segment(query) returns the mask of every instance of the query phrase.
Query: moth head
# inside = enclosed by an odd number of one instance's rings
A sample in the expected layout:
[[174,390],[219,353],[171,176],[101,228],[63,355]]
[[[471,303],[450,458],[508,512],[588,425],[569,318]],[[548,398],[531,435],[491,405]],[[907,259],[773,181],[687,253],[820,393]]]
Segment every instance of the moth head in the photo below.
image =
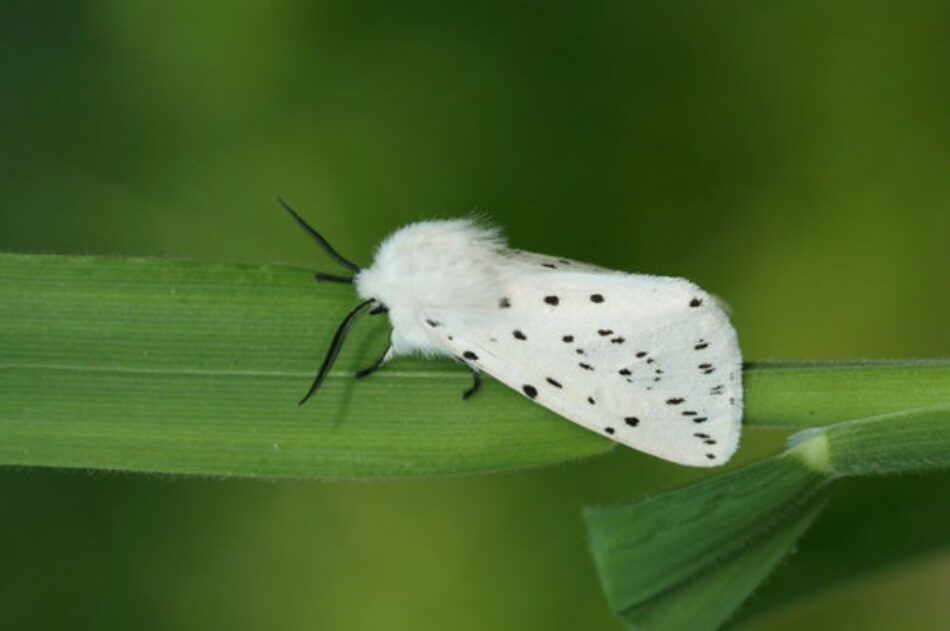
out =
[[407,313],[418,313],[433,307],[476,305],[485,303],[497,290],[497,254],[505,248],[497,229],[478,220],[464,218],[421,221],[407,225],[393,232],[377,247],[372,265],[360,271],[355,278],[356,292],[365,299],[374,298],[389,307],[392,315],[399,319]]

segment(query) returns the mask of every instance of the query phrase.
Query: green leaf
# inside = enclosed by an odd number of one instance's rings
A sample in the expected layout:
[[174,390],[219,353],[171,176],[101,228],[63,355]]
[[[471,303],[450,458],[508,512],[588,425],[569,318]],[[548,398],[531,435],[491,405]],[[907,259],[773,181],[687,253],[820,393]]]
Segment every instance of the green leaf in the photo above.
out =
[[[386,345],[386,318],[367,318],[354,327],[335,368],[316,397],[299,409],[295,404],[307,388],[341,319],[358,301],[351,286],[314,283],[311,271],[297,268],[145,259],[0,254],[0,464],[69,467],[248,476],[345,478],[463,473],[542,465],[607,452],[614,443],[562,419],[490,379],[474,399],[462,402],[460,394],[471,383],[467,371],[451,361],[401,358],[364,381],[353,380],[353,371],[373,362]],[[829,420],[796,401],[833,404],[837,413],[874,408],[876,414],[898,409],[904,391],[913,391],[920,400],[948,400],[950,362],[897,364],[850,364],[835,367],[753,364],[747,372],[747,417],[752,424],[808,425]],[[886,378],[891,385],[869,403],[865,384]]]
[[[839,586],[944,550],[950,542],[950,470],[933,473],[882,477],[848,478],[835,483],[833,496],[821,516],[800,541],[794,557],[778,567],[729,622],[729,627],[753,620],[759,620],[795,603],[803,601]],[[759,628],[751,624],[748,629]]]
[[1,255],[0,270],[0,463],[251,476],[339,477],[445,474],[534,466],[608,451],[611,442],[545,412],[493,382],[469,402],[460,399],[471,378],[467,371],[447,361],[398,361],[364,381],[353,380],[352,371],[372,362],[386,345],[386,318],[369,318],[355,328],[324,388],[306,405],[298,407],[338,323],[357,301],[350,286],[314,283],[312,272],[292,268],[157,260]]
[[733,616],[734,612],[789,553],[825,506],[829,489],[824,489],[808,499],[799,511],[787,515],[785,520],[759,539],[751,542],[736,555],[685,583],[676,590],[631,611],[622,617],[634,628],[692,631],[714,631]]
[[635,626],[650,629],[717,629],[787,552],[821,508],[830,478],[808,467],[799,458],[784,454],[706,481],[628,505],[585,511],[594,556],[611,610]]
[[828,427],[806,430],[790,437],[790,444],[797,450],[808,450],[809,445],[818,445],[823,452],[826,468],[838,476],[897,473],[950,467],[950,404],[921,408],[839,423]]
[[[735,472],[626,506],[587,511],[587,519],[595,558],[611,609],[636,628],[663,630],[719,628],[774,568],[813,521],[823,506],[833,479],[849,476],[939,469],[950,467],[950,405],[940,405],[849,421],[801,432],[792,437],[790,451]],[[927,543],[888,551],[885,537],[870,537],[873,553],[852,549],[842,566],[822,572],[827,576],[849,577],[923,549]],[[813,589],[813,582],[799,575],[798,583],[783,583],[764,601],[777,606]],[[759,602],[742,615],[760,615],[767,609]],[[923,537],[932,547],[934,536]],[[859,531],[852,522],[850,533]]]
[[780,362],[754,363],[747,365],[744,375],[746,393],[744,423],[749,424],[788,427],[809,427],[884,414],[919,407],[950,402],[950,361],[944,359],[912,361]]

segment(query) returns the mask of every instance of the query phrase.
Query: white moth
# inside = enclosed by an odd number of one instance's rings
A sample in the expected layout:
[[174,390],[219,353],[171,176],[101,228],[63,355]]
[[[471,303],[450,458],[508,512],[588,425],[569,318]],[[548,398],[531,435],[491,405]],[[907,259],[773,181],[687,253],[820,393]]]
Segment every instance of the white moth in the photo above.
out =
[[468,220],[422,221],[397,230],[380,244],[371,267],[362,269],[338,254],[328,243],[281,200],[298,223],[338,262],[355,273],[352,278],[317,273],[317,279],[352,283],[364,301],[345,318],[304,402],[316,391],[329,371],[350,325],[363,313],[388,313],[392,327],[391,343],[385,354],[372,366],[357,374],[361,377],[373,372],[394,356],[415,353],[452,356],[469,366],[475,383],[463,396],[469,396],[478,389],[481,370],[537,403],[582,426],[632,448],[680,464],[706,467],[724,464],[736,450],[741,429],[742,404],[741,357],[736,334],[722,306],[712,296],[687,280],[612,271],[570,260],[509,249],[496,229]]

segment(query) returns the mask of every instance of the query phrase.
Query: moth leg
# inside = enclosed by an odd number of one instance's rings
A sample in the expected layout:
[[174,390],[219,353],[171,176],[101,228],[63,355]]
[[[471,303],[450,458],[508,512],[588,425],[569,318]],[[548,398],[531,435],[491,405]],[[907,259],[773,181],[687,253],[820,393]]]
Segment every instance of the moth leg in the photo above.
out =
[[316,272],[314,277],[317,282],[330,282],[351,284],[354,282],[352,277],[342,276],[320,272]]
[[463,392],[462,398],[467,399],[477,392],[480,387],[481,383],[480,374],[477,368],[471,367],[473,366],[468,366],[473,378],[473,383],[471,387]]
[[387,362],[393,357],[393,349],[391,344],[380,358],[370,366],[366,368],[359,370],[355,375],[357,379],[361,379],[377,371]]

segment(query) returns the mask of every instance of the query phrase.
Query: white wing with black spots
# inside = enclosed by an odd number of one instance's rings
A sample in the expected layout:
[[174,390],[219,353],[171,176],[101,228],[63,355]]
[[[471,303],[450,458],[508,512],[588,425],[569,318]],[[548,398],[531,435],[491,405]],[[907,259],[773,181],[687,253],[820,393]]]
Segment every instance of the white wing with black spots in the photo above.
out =
[[513,253],[502,282],[497,285],[497,298],[478,310],[433,309],[426,314],[432,334],[454,355],[568,419],[630,447],[678,463],[696,466],[717,466],[728,460],[737,447],[742,417],[741,357],[736,335],[723,309],[712,296],[684,279],[612,272],[553,257]]

